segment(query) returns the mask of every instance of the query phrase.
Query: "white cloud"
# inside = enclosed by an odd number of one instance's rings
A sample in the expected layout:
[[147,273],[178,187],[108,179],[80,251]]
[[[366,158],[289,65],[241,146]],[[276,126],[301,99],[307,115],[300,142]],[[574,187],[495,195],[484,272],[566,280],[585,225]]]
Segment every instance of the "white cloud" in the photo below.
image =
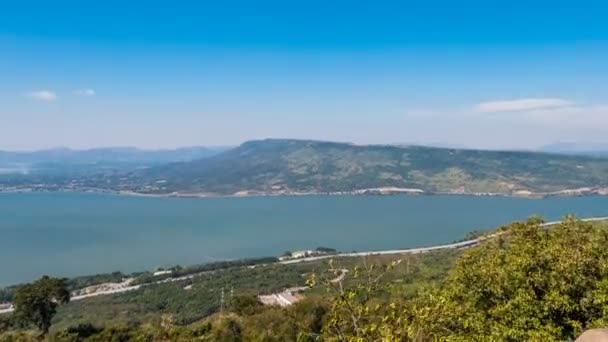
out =
[[[508,111],[491,113],[488,106],[482,107],[485,111],[470,109],[479,106],[467,105],[462,107],[414,109],[406,110],[400,124],[393,125],[399,127],[407,138],[394,141],[415,141],[422,143],[441,141],[445,144],[498,149],[526,149],[565,140],[579,142],[599,141],[606,142],[608,122],[608,103],[577,103],[561,100],[549,102],[536,103],[532,109],[523,109],[521,104],[516,111],[512,105]],[[497,105],[490,109],[498,109]]]
[[534,110],[553,109],[567,107],[573,105],[573,102],[558,98],[528,98],[524,99],[482,102],[474,106],[474,109],[478,112],[490,113],[497,112],[506,112],[523,111]]
[[30,99],[41,101],[48,101],[46,102],[54,101],[58,98],[56,94],[52,91],[46,90],[37,90],[39,91],[34,91],[26,93],[25,96],[26,97]]
[[81,89],[75,90],[72,92],[76,95],[83,96],[92,96],[96,95],[96,94],[95,90],[88,88],[84,89]]

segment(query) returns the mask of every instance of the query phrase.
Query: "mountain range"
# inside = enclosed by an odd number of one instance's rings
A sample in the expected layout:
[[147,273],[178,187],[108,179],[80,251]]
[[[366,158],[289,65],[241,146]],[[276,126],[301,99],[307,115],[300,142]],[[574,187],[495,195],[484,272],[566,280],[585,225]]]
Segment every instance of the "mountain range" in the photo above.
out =
[[608,156],[608,143],[562,143],[558,142],[544,146],[539,150],[544,152],[557,153],[578,155],[601,156]]
[[112,147],[110,148],[100,148],[81,150],[77,150],[66,148],[60,148],[26,152],[0,151],[0,165],[8,166],[13,165],[27,166],[46,165],[52,164],[57,165],[114,164],[137,164],[150,165],[193,160],[208,157],[229,149],[224,147],[188,147],[173,149],[151,150],[144,150],[132,147]]
[[366,189],[393,188],[399,191],[415,190],[431,193],[485,193],[508,194],[532,192],[537,193],[548,193],[589,187],[600,188],[608,186],[608,159],[599,157],[532,152],[474,150],[417,146],[369,145],[303,140],[279,139],[269,139],[246,142],[237,147],[203,159],[160,165],[132,172],[126,177],[131,191],[157,193],[194,193],[220,195],[254,194],[324,193],[361,191]]
[[97,190],[175,196],[334,194],[339,193],[364,193],[493,194],[535,196],[554,195],[608,194],[608,156],[520,151],[495,151],[421,146],[379,145],[357,145],[349,143],[285,139],[267,139],[246,142],[235,148],[213,148],[197,147],[172,150],[147,151],[130,148],[99,149],[80,151],[63,149],[34,152],[0,152],[0,191],[39,190],[46,191],[63,190]]

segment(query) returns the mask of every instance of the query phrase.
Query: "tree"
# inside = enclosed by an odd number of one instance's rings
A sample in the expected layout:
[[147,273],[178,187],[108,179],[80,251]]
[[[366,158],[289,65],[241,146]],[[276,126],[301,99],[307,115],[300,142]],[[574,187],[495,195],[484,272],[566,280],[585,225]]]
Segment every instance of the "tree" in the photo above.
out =
[[[333,261],[330,260],[330,266],[333,272],[324,282],[328,289],[334,293],[334,297],[331,302],[327,313],[323,313],[322,321],[324,322],[320,335],[324,341],[407,341],[407,333],[403,326],[405,320],[401,318],[401,307],[394,303],[384,303],[379,299],[389,292],[392,285],[382,282],[383,278],[400,263],[400,259],[384,265],[370,264],[364,259],[363,268],[357,266],[348,273],[355,283],[351,285],[344,283],[344,278],[339,276],[345,272],[339,267],[334,267]],[[307,282],[313,287],[317,281],[314,276]]]
[[51,278],[47,276],[43,276],[42,278],[33,283],[22,286],[15,292],[14,303],[15,310],[14,314],[17,320],[23,323],[28,323],[33,324],[40,330],[42,335],[47,335],[50,328],[52,319],[56,313],[57,307],[61,304],[69,302],[70,298],[70,294],[67,288],[67,284],[65,279]]

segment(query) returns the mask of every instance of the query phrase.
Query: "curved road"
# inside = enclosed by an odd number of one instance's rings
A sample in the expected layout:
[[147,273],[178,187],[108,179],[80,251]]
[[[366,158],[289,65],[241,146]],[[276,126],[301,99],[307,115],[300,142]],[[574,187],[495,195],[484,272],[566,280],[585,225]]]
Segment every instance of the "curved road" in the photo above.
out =
[[[278,262],[284,264],[288,264],[325,259],[335,257],[351,257],[362,256],[379,255],[402,254],[416,254],[439,250],[464,248],[479,244],[481,241],[495,237],[503,233],[500,232],[465,241],[447,244],[416,248],[392,250],[370,251],[362,252],[342,253],[310,257],[288,260]],[[582,221],[586,222],[603,221],[608,220],[608,216],[603,217],[596,217],[580,219]],[[545,227],[554,225],[563,222],[560,220],[558,221],[554,221],[543,223],[541,226]]]
[[[302,262],[313,261],[337,257],[352,257],[378,255],[405,254],[417,254],[440,250],[464,248],[474,246],[487,239],[495,237],[503,233],[501,231],[493,234],[465,241],[447,244],[426,247],[392,250],[370,251],[363,252],[343,253],[295,259],[291,260],[279,261],[278,264],[290,264]],[[97,292],[85,295],[71,297],[71,300],[79,300],[95,296],[114,294],[136,290],[148,284],[129,286],[117,289]],[[150,284],[172,282],[192,278],[200,274],[191,275],[178,278],[170,278]],[[608,216],[603,217],[596,217],[580,219],[582,221],[586,222],[603,221],[608,220]],[[563,221],[560,220],[543,223],[542,226],[545,227],[557,224]],[[8,313],[14,311],[13,307],[5,309],[0,309],[0,314]]]

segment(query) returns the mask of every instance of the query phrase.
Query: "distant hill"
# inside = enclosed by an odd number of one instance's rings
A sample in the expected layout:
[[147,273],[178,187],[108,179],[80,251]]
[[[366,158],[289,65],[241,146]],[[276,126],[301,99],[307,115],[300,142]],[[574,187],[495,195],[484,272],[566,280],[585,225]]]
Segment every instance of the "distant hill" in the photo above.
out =
[[590,157],[532,152],[507,152],[424,147],[420,146],[355,145],[343,143],[297,140],[281,140],[271,139],[246,142],[238,147],[205,159],[158,166],[132,173],[124,179],[134,191],[160,193],[180,192],[187,193],[231,194],[242,192],[254,193],[327,192],[353,191],[363,189],[388,187],[420,189],[426,192],[473,193],[496,193],[511,194],[521,191],[544,193],[586,187],[608,187],[608,159]]
[[25,152],[0,151],[0,166],[14,166],[59,165],[114,164],[138,164],[149,165],[188,161],[209,157],[226,150],[226,148],[191,147],[174,149],[158,150],[143,150],[131,147],[117,147],[113,148],[100,148],[84,150],[76,150],[64,148]]
[[603,156],[608,157],[608,143],[555,143],[541,147],[540,151],[554,153],[567,154],[578,155],[599,156]]

